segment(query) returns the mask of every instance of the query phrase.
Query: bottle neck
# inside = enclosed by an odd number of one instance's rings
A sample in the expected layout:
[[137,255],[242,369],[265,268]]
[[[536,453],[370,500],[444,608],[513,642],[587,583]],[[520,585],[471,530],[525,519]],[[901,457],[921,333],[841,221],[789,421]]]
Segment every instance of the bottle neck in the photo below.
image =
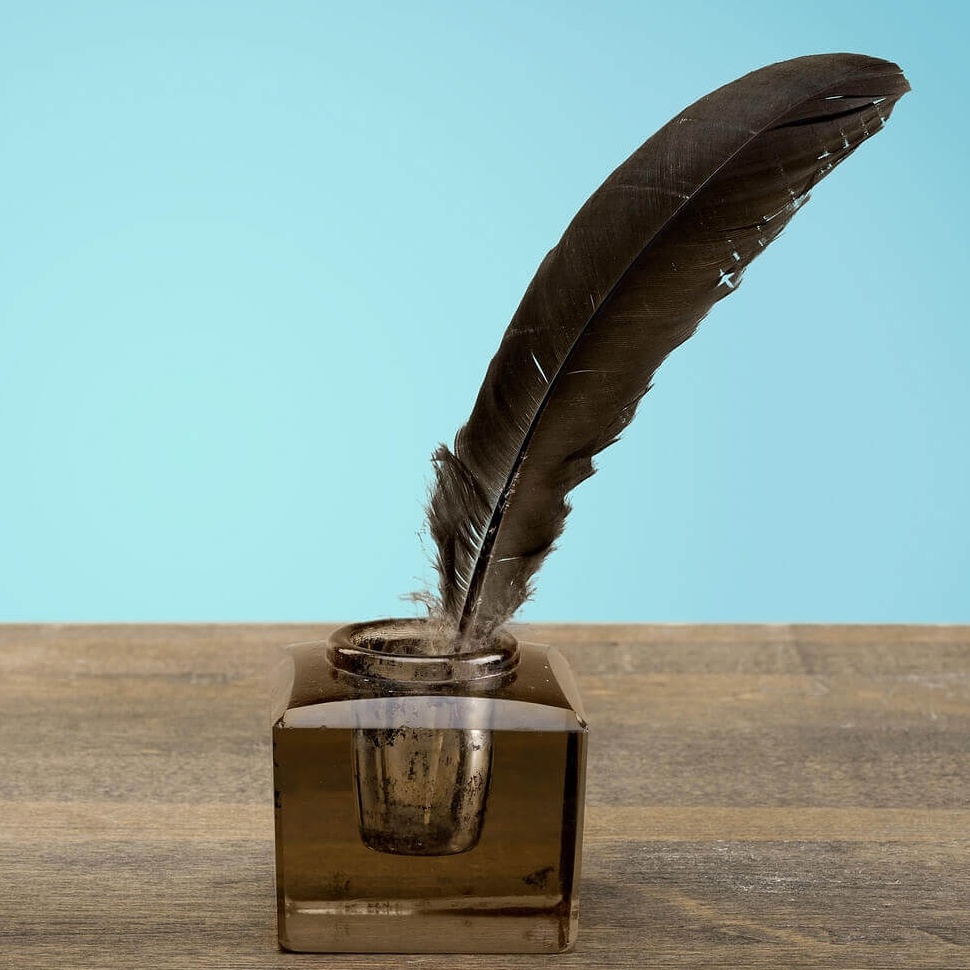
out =
[[516,638],[506,631],[497,631],[488,641],[473,648],[444,653],[436,629],[424,619],[389,619],[343,626],[330,635],[326,656],[332,667],[347,675],[372,681],[374,685],[393,692],[485,690],[503,685],[513,674],[520,658]]

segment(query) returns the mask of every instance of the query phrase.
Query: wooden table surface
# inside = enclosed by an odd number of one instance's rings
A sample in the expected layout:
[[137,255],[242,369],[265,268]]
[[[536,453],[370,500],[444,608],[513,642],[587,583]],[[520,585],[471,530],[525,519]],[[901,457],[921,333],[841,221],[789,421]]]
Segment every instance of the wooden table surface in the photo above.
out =
[[557,967],[970,967],[970,627],[656,626],[545,626],[519,629],[521,637],[560,645],[576,672],[592,725],[578,951],[559,957],[500,957],[293,955],[276,949],[268,673],[281,645],[327,634],[327,626],[43,626],[0,626],[0,966],[13,968],[148,967],[158,968]]

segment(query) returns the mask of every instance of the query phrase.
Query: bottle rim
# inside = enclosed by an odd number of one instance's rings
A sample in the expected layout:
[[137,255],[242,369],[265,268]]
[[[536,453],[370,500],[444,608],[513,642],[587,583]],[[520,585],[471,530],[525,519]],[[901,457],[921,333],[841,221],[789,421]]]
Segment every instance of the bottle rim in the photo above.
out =
[[503,681],[514,671],[520,657],[516,637],[504,630],[496,631],[485,644],[448,653],[432,652],[440,649],[441,636],[437,628],[424,619],[393,618],[341,626],[328,639],[327,659],[334,668],[344,673],[406,689],[446,688],[455,685],[492,686],[494,682]]

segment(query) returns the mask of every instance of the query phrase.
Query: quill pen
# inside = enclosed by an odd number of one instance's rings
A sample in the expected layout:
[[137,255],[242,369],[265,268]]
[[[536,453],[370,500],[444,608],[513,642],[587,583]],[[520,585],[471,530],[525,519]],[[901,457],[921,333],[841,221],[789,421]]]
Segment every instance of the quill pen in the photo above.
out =
[[765,67],[712,92],[671,120],[625,161],[586,202],[539,267],[490,364],[472,412],[450,449],[443,445],[434,452],[435,482],[427,510],[435,549],[440,591],[432,615],[453,645],[490,636],[530,596],[532,578],[563,529],[569,509],[567,493],[594,472],[592,458],[615,441],[631,420],[661,361],[692,334],[716,301],[735,290],[746,267],[785,227],[815,184],[881,127],[909,86],[897,65],[859,54],[806,56]]

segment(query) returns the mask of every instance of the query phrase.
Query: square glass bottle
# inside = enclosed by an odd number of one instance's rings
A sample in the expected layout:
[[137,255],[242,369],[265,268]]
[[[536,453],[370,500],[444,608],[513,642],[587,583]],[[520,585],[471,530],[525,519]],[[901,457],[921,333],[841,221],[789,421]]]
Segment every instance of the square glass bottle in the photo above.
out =
[[576,940],[587,730],[574,679],[559,651],[522,642],[501,631],[484,650],[439,656],[427,653],[430,634],[422,620],[389,620],[340,628],[328,641],[292,646],[279,672],[273,732],[279,942],[288,950],[320,952],[556,952],[570,949]]

